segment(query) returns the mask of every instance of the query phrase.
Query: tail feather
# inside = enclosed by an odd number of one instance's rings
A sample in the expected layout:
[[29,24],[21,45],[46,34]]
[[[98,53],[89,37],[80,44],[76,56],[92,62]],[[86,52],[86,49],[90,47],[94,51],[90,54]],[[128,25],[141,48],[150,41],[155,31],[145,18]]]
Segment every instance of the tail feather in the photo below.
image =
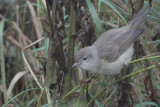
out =
[[[137,16],[134,16],[132,20],[130,20],[127,24],[131,26],[133,28],[131,29],[136,29],[148,18],[148,14],[149,16],[152,12],[152,8],[151,10],[150,8],[146,6],[142,8],[136,15]],[[149,8],[149,9],[148,10],[148,8]]]

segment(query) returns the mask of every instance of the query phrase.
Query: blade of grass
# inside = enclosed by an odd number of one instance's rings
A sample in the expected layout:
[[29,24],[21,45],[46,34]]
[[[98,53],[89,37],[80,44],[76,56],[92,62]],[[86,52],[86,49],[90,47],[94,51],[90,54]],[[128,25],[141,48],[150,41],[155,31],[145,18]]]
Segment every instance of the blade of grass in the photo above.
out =
[[32,49],[31,52],[34,53],[45,50],[46,48],[44,45],[43,47],[35,48],[37,49]]
[[[36,98],[32,98],[31,101],[28,102],[26,106],[27,107],[31,107],[32,105],[36,100]],[[21,105],[21,107],[22,107],[22,106]]]
[[27,60],[25,56],[24,51],[31,47],[32,46],[36,44],[46,38],[44,37],[42,38],[41,38],[38,40],[27,46],[23,49],[22,50],[22,55],[23,59],[31,74],[35,80],[37,84],[41,89],[42,90],[43,89],[41,85],[35,75]]
[[114,4],[115,8],[117,8],[117,10],[121,11],[119,12],[124,14],[124,16],[128,16],[129,18],[129,13],[124,10],[124,9],[120,7],[116,4]]
[[[139,102],[142,103],[143,100],[142,100],[144,98],[142,97],[142,92],[141,92],[140,84],[137,84],[138,87],[138,95],[139,95],[139,99],[141,100]],[[137,80],[136,80],[137,81]],[[138,82],[137,83],[138,83]]]
[[47,103],[47,104],[40,106],[43,107],[48,107],[53,104],[51,103]]
[[[100,100],[99,102],[96,98],[95,100],[95,103],[97,107],[103,107],[100,102]],[[89,91],[88,91],[91,98],[95,96]]]
[[103,32],[102,26],[100,22],[100,20],[97,13],[95,8],[91,2],[90,0],[86,0],[86,2],[89,8],[89,10],[92,16],[97,29],[99,33]]
[[15,9],[16,10],[12,12],[11,17],[9,20],[11,20],[11,21],[15,18],[16,12],[17,11],[25,7],[25,6],[32,5],[40,8],[44,10],[45,10],[45,7],[42,5],[35,3],[26,3],[19,6],[19,7]]
[[101,8],[101,0],[98,0],[98,15],[99,13],[99,12]]
[[49,38],[46,38],[45,41],[46,42],[45,45],[45,57],[49,56],[48,55],[49,43]]
[[41,100],[44,93],[46,89],[45,87],[44,87],[40,94],[37,105],[37,107],[40,107],[41,105]]
[[152,102],[143,102],[141,103],[136,105],[135,107],[141,107],[152,106],[159,107],[156,103]]
[[27,73],[27,71],[21,71],[23,72],[18,72],[13,78],[8,88],[7,93],[7,97],[10,98],[12,91],[15,85],[19,79]]
[[27,91],[38,90],[41,88],[31,88],[33,89],[29,89],[21,92],[12,98],[6,103],[1,107],[5,107],[16,98],[24,93],[29,92]]
[[4,103],[8,102],[7,101],[7,93],[6,84],[6,80],[5,67],[4,53],[3,46],[3,31],[5,20],[3,19],[0,23],[0,52],[1,66],[1,70],[2,80],[2,84],[4,91]]
[[127,23],[126,19],[123,17],[113,4],[113,3],[108,0],[100,0],[107,5],[116,12],[119,17],[121,18],[124,23]]
[[[43,30],[41,24],[38,19],[36,13],[36,12],[32,5],[28,5],[32,19],[33,19],[33,23],[37,36],[38,39],[42,38],[43,32]],[[28,4],[31,2],[27,1],[27,5]]]
[[46,7],[45,2],[41,1],[43,0],[38,0],[38,3],[37,4],[43,7],[43,10],[44,8],[46,12]]
[[[33,83],[34,79],[35,78],[31,78],[29,82],[30,83],[26,83],[29,85],[27,85],[26,90],[30,89]],[[28,94],[28,92],[29,91],[25,92],[22,98],[21,102],[26,102],[25,101],[25,100]],[[22,107],[23,105],[23,103],[20,105]]]

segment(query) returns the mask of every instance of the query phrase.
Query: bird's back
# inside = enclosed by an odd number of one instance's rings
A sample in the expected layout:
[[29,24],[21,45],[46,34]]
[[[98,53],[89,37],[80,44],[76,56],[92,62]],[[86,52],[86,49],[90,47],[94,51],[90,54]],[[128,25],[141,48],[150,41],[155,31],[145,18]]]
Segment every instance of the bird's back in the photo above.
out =
[[117,29],[112,29],[103,33],[95,42],[93,45],[94,46],[95,46],[99,54],[99,56],[101,59],[105,59],[110,62],[116,61],[119,56],[120,56],[132,45],[143,32],[143,30],[137,28],[147,19],[147,15],[151,13],[151,10],[145,9],[148,7],[143,7],[132,20],[127,23],[127,25]]

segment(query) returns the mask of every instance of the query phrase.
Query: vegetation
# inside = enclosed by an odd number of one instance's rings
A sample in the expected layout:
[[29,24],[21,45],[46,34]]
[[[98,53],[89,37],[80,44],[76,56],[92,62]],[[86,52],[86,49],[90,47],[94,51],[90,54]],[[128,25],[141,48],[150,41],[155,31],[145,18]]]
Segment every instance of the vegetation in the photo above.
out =
[[[160,0],[90,0],[26,0],[10,0],[12,1],[4,0],[0,5],[0,61],[1,67],[0,72],[0,106],[5,107],[5,106],[12,107],[25,107],[23,106],[32,107],[36,106],[39,107],[50,107],[54,106],[61,107],[81,107],[85,106],[96,107],[142,107],[146,106],[153,107],[160,107],[160,27]],[[140,37],[135,44],[135,55],[133,61],[129,62],[127,67],[124,68],[121,74],[115,75],[104,75],[92,74],[77,68],[72,69],[72,65],[74,62],[74,57],[80,48],[90,45],[105,31],[123,26],[139,11],[141,7],[148,5],[153,8],[152,14],[146,22],[141,26],[145,31]]]

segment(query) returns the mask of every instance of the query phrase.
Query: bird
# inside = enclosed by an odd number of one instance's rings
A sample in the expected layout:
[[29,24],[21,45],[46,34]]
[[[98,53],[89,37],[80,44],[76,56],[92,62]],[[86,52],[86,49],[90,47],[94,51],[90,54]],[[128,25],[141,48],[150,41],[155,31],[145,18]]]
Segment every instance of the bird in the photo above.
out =
[[148,17],[152,12],[152,11],[153,10],[146,6],[143,6],[137,14],[124,26],[116,29],[112,29],[105,32],[90,46],[85,47],[79,50],[78,54],[76,55],[76,59],[74,65],[73,63],[72,68],[77,66],[84,70],[88,71],[92,73],[105,74],[111,74],[111,75],[120,73],[124,66],[126,66],[129,61],[131,61],[134,53],[134,43],[143,32],[144,30],[139,28],[142,24]]

